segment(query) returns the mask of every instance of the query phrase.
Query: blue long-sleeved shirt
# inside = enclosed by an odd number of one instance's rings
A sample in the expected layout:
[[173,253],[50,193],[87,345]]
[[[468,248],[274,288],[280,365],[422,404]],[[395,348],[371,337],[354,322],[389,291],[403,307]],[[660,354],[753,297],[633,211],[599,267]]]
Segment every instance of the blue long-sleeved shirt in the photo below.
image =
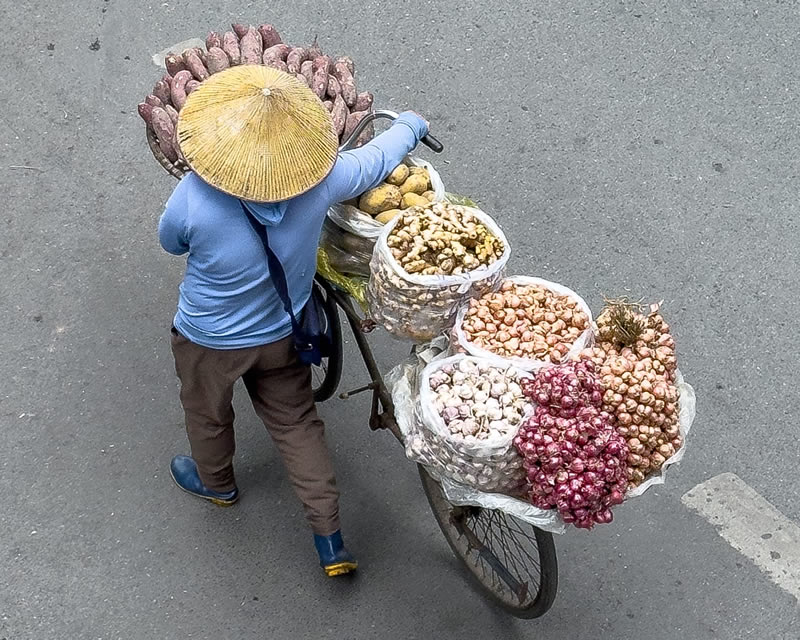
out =
[[[291,335],[291,322],[270,280],[263,245],[248,221],[237,199],[210,186],[191,172],[181,180],[168,201],[159,224],[159,240],[164,250],[175,255],[188,254],[174,325],[179,332],[197,344],[216,349],[232,349],[268,344]],[[316,187],[290,200],[270,204],[248,203],[252,212],[267,227],[271,248],[282,262],[296,315],[300,313],[309,298],[316,268],[316,253],[323,222],[329,206],[357,196],[380,182],[397,166],[427,132],[427,124],[412,112],[401,114],[390,129],[359,149],[340,153],[330,175]]]

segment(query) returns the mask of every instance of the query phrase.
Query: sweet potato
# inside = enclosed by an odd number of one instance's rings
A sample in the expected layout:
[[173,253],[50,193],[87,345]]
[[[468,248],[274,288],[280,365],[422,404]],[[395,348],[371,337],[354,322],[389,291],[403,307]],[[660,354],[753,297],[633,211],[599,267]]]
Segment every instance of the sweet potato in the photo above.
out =
[[265,49],[262,35],[256,27],[250,26],[249,30],[248,32],[252,31],[258,43],[259,47],[259,55],[263,54],[263,50]]
[[263,64],[270,66],[275,66],[271,63],[280,61],[285,63],[290,50],[289,46],[281,43],[273,46],[265,50],[262,57]]
[[367,111],[354,111],[348,115],[344,133],[344,138],[349,138],[352,133],[355,129],[358,124],[369,112]]
[[218,32],[211,31],[208,34],[205,41],[206,45],[206,49],[209,50],[214,47],[222,49],[222,39]]
[[337,95],[334,100],[331,112],[335,130],[337,135],[340,139],[343,134],[347,118],[349,114],[347,107],[341,95]]
[[234,32],[240,39],[244,37],[247,33],[250,27],[247,25],[240,23],[232,23],[231,26]]
[[209,73],[212,74],[217,73],[230,67],[230,61],[226,53],[221,48],[213,47],[207,51],[206,59]]
[[307,50],[301,47],[295,47],[287,54],[286,62],[290,73],[299,73],[303,62],[307,59],[308,55]]
[[321,67],[316,71],[314,73],[311,88],[314,92],[321,100],[325,98],[327,91],[329,74],[327,73],[326,69]]
[[330,74],[333,69],[333,63],[330,57],[325,55],[314,58],[313,63],[313,69],[315,73],[320,69],[324,69],[326,74]]
[[323,104],[328,111],[332,113],[333,107],[333,101],[327,100],[323,102]]
[[165,109],[174,125],[177,125],[178,121],[179,115],[173,106],[169,104],[165,105]]
[[155,85],[153,89],[152,95],[157,97],[161,100],[163,104],[168,104],[171,99],[170,92],[170,88],[168,84],[163,80],[159,80]]
[[195,90],[199,87],[201,83],[199,81],[195,80],[190,80],[186,85],[185,89],[187,97]]
[[165,59],[165,63],[168,73],[174,77],[179,72],[186,69],[186,65],[181,54],[169,53]]
[[333,74],[336,78],[341,89],[342,96],[348,107],[354,107],[357,99],[357,94],[355,82],[353,76],[345,62],[339,62],[335,63]]
[[266,64],[266,66],[288,73],[288,67],[284,61],[277,59],[279,60],[272,60],[270,63]]
[[151,122],[155,133],[159,142],[159,146],[162,152],[169,161],[173,162],[177,161],[178,156],[173,139],[175,131],[175,127],[166,111],[155,106],[152,111]]
[[234,32],[225,32],[223,36],[223,47],[222,47],[229,59],[230,65],[233,66],[241,64],[241,52],[238,38]]
[[317,57],[324,55],[320,46],[319,46],[317,37],[315,36],[314,40],[311,46],[307,49],[308,56],[307,60],[313,60]]
[[173,76],[168,73],[162,77],[162,81],[165,82],[168,87],[171,87],[173,79]]
[[374,128],[374,123],[370,122],[363,130],[355,142],[355,148],[360,147],[367,143],[373,139],[375,135]]
[[240,46],[242,61],[243,64],[261,64],[262,60],[262,56],[261,37],[255,29],[250,28],[240,40]]
[[138,113],[147,124],[152,124],[152,111],[154,107],[153,105],[145,102],[146,103],[138,103]]
[[179,112],[185,103],[187,95],[186,90],[186,85],[192,78],[192,74],[187,70],[183,70],[176,73],[173,79],[171,90],[171,100],[173,104]]
[[354,62],[350,57],[346,56],[341,57],[337,58],[336,63],[343,63],[349,71],[351,75],[354,75]]
[[327,92],[327,96],[334,100],[343,93],[338,81],[334,75],[329,74],[328,79]]
[[201,82],[207,79],[210,75],[208,70],[198,55],[195,50],[188,50],[184,52],[183,57],[187,68],[192,74],[196,80]]
[[275,45],[283,43],[281,37],[275,28],[270,24],[263,24],[258,27],[258,31],[262,39],[262,45],[265,50]]
[[309,87],[313,84],[313,61],[309,60],[305,60],[301,65],[300,71],[306,79]]
[[150,105],[156,107],[164,108],[165,104],[161,99],[154,95],[150,94],[145,98],[145,103]]
[[371,109],[374,101],[374,97],[372,93],[368,92],[358,93],[355,104],[353,107],[353,111],[367,111]]

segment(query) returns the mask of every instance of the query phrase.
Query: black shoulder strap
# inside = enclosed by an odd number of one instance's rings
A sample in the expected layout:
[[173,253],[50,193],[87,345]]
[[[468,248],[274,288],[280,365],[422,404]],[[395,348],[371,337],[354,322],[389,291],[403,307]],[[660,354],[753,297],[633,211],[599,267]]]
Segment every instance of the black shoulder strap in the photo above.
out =
[[297,336],[301,336],[303,332],[296,318],[293,310],[285,273],[279,259],[270,247],[266,227],[258,221],[244,202],[240,200],[240,203],[251,225],[262,242],[266,255],[268,269],[274,286],[283,304],[284,308],[290,317],[292,325],[293,333]]

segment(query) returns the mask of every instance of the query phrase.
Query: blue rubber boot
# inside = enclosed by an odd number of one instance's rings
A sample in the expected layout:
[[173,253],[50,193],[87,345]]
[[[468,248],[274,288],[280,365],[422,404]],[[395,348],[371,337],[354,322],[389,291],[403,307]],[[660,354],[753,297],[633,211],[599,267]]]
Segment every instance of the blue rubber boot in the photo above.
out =
[[332,577],[347,574],[356,570],[358,566],[356,559],[350,554],[344,546],[341,531],[336,531],[334,534],[327,536],[314,535],[314,540],[315,546],[320,558],[320,564],[328,577]]
[[195,461],[189,456],[179,455],[173,458],[170,467],[170,472],[173,480],[183,491],[209,501],[218,506],[231,506],[239,499],[238,489],[234,488],[231,492],[223,493],[217,493],[206,488],[200,479]]

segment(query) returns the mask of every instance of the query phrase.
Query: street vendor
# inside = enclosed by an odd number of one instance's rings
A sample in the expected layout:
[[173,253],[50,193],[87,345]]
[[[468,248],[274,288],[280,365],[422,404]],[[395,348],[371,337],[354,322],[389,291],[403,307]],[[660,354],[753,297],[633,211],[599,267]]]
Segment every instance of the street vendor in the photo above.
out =
[[264,422],[281,455],[312,530],[321,565],[328,576],[352,572],[358,564],[343,544],[339,518],[339,498],[331,456],[324,437],[324,425],[314,407],[310,367],[299,360],[293,339],[293,327],[267,263],[265,243],[250,216],[265,228],[268,244],[282,266],[294,313],[299,316],[311,295],[318,243],[326,213],[332,204],[354,198],[383,180],[427,134],[427,122],[412,112],[403,113],[387,131],[356,150],[339,153],[332,118],[320,100],[294,77],[265,66],[238,66],[214,75],[191,94],[178,120],[177,136],[182,155],[192,170],[174,189],[159,223],[159,240],[164,250],[175,255],[188,254],[171,339],[191,455],[175,455],[169,469],[176,484],[186,492],[220,506],[234,505],[240,495],[234,473],[234,413],[232,402],[234,383],[242,378],[258,417]]

